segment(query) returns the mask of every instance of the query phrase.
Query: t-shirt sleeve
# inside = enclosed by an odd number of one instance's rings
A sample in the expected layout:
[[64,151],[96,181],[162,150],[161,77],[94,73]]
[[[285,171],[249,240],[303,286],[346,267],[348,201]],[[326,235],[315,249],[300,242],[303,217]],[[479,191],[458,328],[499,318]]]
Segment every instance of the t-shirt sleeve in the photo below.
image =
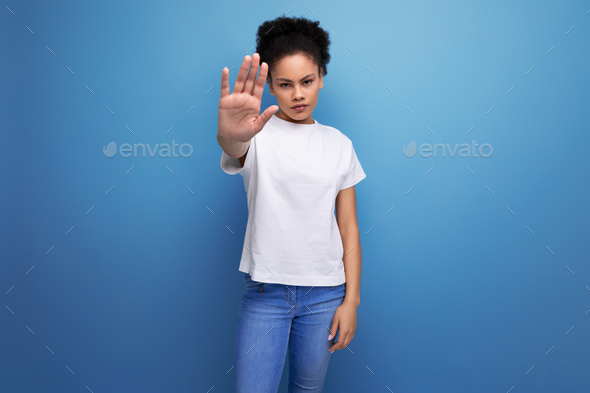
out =
[[238,173],[243,169],[241,166],[238,158],[233,158],[229,156],[222,149],[221,163],[221,167],[224,172],[231,175],[234,175]]
[[247,166],[251,160],[251,155],[255,153],[253,153],[254,148],[253,147],[253,141],[252,139],[249,148],[246,156],[246,160],[242,168],[240,164],[239,158],[233,158],[229,156],[226,152],[222,150],[222,154],[220,164],[223,171],[228,174],[234,175],[243,171]]
[[358,159],[353,146],[351,142],[350,146],[351,152],[351,158],[350,165],[348,173],[343,182],[340,188],[340,190],[352,187],[366,177],[366,175]]

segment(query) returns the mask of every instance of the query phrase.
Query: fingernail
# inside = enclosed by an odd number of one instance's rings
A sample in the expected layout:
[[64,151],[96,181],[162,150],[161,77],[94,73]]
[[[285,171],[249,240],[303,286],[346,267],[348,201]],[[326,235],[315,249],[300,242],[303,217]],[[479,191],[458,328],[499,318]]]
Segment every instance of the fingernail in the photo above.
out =
[[331,333],[328,337],[328,340],[331,340],[333,337]]

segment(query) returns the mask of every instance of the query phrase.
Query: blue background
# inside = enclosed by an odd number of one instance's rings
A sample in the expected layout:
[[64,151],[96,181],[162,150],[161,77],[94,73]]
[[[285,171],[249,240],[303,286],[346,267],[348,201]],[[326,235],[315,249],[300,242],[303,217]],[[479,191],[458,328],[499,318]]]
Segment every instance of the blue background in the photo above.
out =
[[[229,67],[231,90],[243,56],[254,53],[256,27],[285,13],[317,20],[332,32],[331,60],[313,117],[350,137],[367,176],[356,188],[363,266],[357,331],[349,349],[334,352],[325,384],[325,392],[589,392],[590,338],[589,191],[590,5],[587,1],[453,2],[207,2],[50,2],[9,0],[0,12],[1,226],[0,288],[5,306],[0,312],[0,392],[231,392],[234,333],[244,276],[238,269],[247,217],[246,196],[241,176],[230,177],[219,168],[221,149],[215,140],[221,69]],[[195,149],[189,158],[106,158],[101,150],[109,143],[172,143],[172,139]],[[493,145],[492,157],[405,157],[401,151],[409,142],[461,144],[473,141]],[[266,86],[261,110],[277,103]],[[286,364],[280,391],[286,392]]]

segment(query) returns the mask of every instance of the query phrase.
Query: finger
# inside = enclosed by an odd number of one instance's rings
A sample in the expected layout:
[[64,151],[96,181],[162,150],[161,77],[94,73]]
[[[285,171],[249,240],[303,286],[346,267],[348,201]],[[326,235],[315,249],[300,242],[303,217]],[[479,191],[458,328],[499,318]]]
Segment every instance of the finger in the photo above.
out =
[[221,97],[219,98],[224,98],[224,97],[229,95],[229,80],[228,73],[229,75],[229,70],[226,71],[227,67],[224,67],[222,71],[221,88]]
[[339,333],[338,342],[332,345],[330,348],[333,351],[342,349],[346,347],[350,341],[349,336],[351,335],[347,332],[345,332],[341,329]]
[[342,342],[340,338],[339,337],[339,341],[331,346],[330,347],[330,351],[333,352],[337,351],[338,350],[342,349],[341,342]]
[[270,119],[273,115],[279,108],[277,105],[272,105],[263,112],[257,119],[255,123],[255,128],[257,132],[261,131],[264,126]]
[[260,71],[255,85],[254,86],[253,96],[261,100],[264,90],[265,84],[267,79],[268,71],[268,65],[266,62],[262,62],[261,66],[260,67]]
[[330,332],[328,338],[328,340],[333,340],[335,337],[337,333],[338,327],[338,320],[335,316],[332,323],[332,324],[330,328]]
[[246,55],[243,61],[237,76],[233,92],[241,93],[243,91],[244,85],[248,71],[248,69],[251,59],[249,55]]
[[254,53],[252,57],[252,60],[250,68],[244,89],[243,93],[246,93],[251,94],[259,67],[260,56],[258,53]]
[[348,332],[347,331],[344,335],[343,339],[340,339],[339,337],[339,342],[341,346],[341,348],[343,348],[347,347],[351,340],[350,333]]

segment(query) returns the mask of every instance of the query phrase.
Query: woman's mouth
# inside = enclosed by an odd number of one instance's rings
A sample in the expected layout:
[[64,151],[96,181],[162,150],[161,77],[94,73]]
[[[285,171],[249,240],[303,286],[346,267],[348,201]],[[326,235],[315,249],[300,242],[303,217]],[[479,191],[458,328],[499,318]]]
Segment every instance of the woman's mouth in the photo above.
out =
[[306,109],[307,107],[307,105],[303,104],[304,105],[299,105],[292,107],[293,110],[298,111],[302,111]]

